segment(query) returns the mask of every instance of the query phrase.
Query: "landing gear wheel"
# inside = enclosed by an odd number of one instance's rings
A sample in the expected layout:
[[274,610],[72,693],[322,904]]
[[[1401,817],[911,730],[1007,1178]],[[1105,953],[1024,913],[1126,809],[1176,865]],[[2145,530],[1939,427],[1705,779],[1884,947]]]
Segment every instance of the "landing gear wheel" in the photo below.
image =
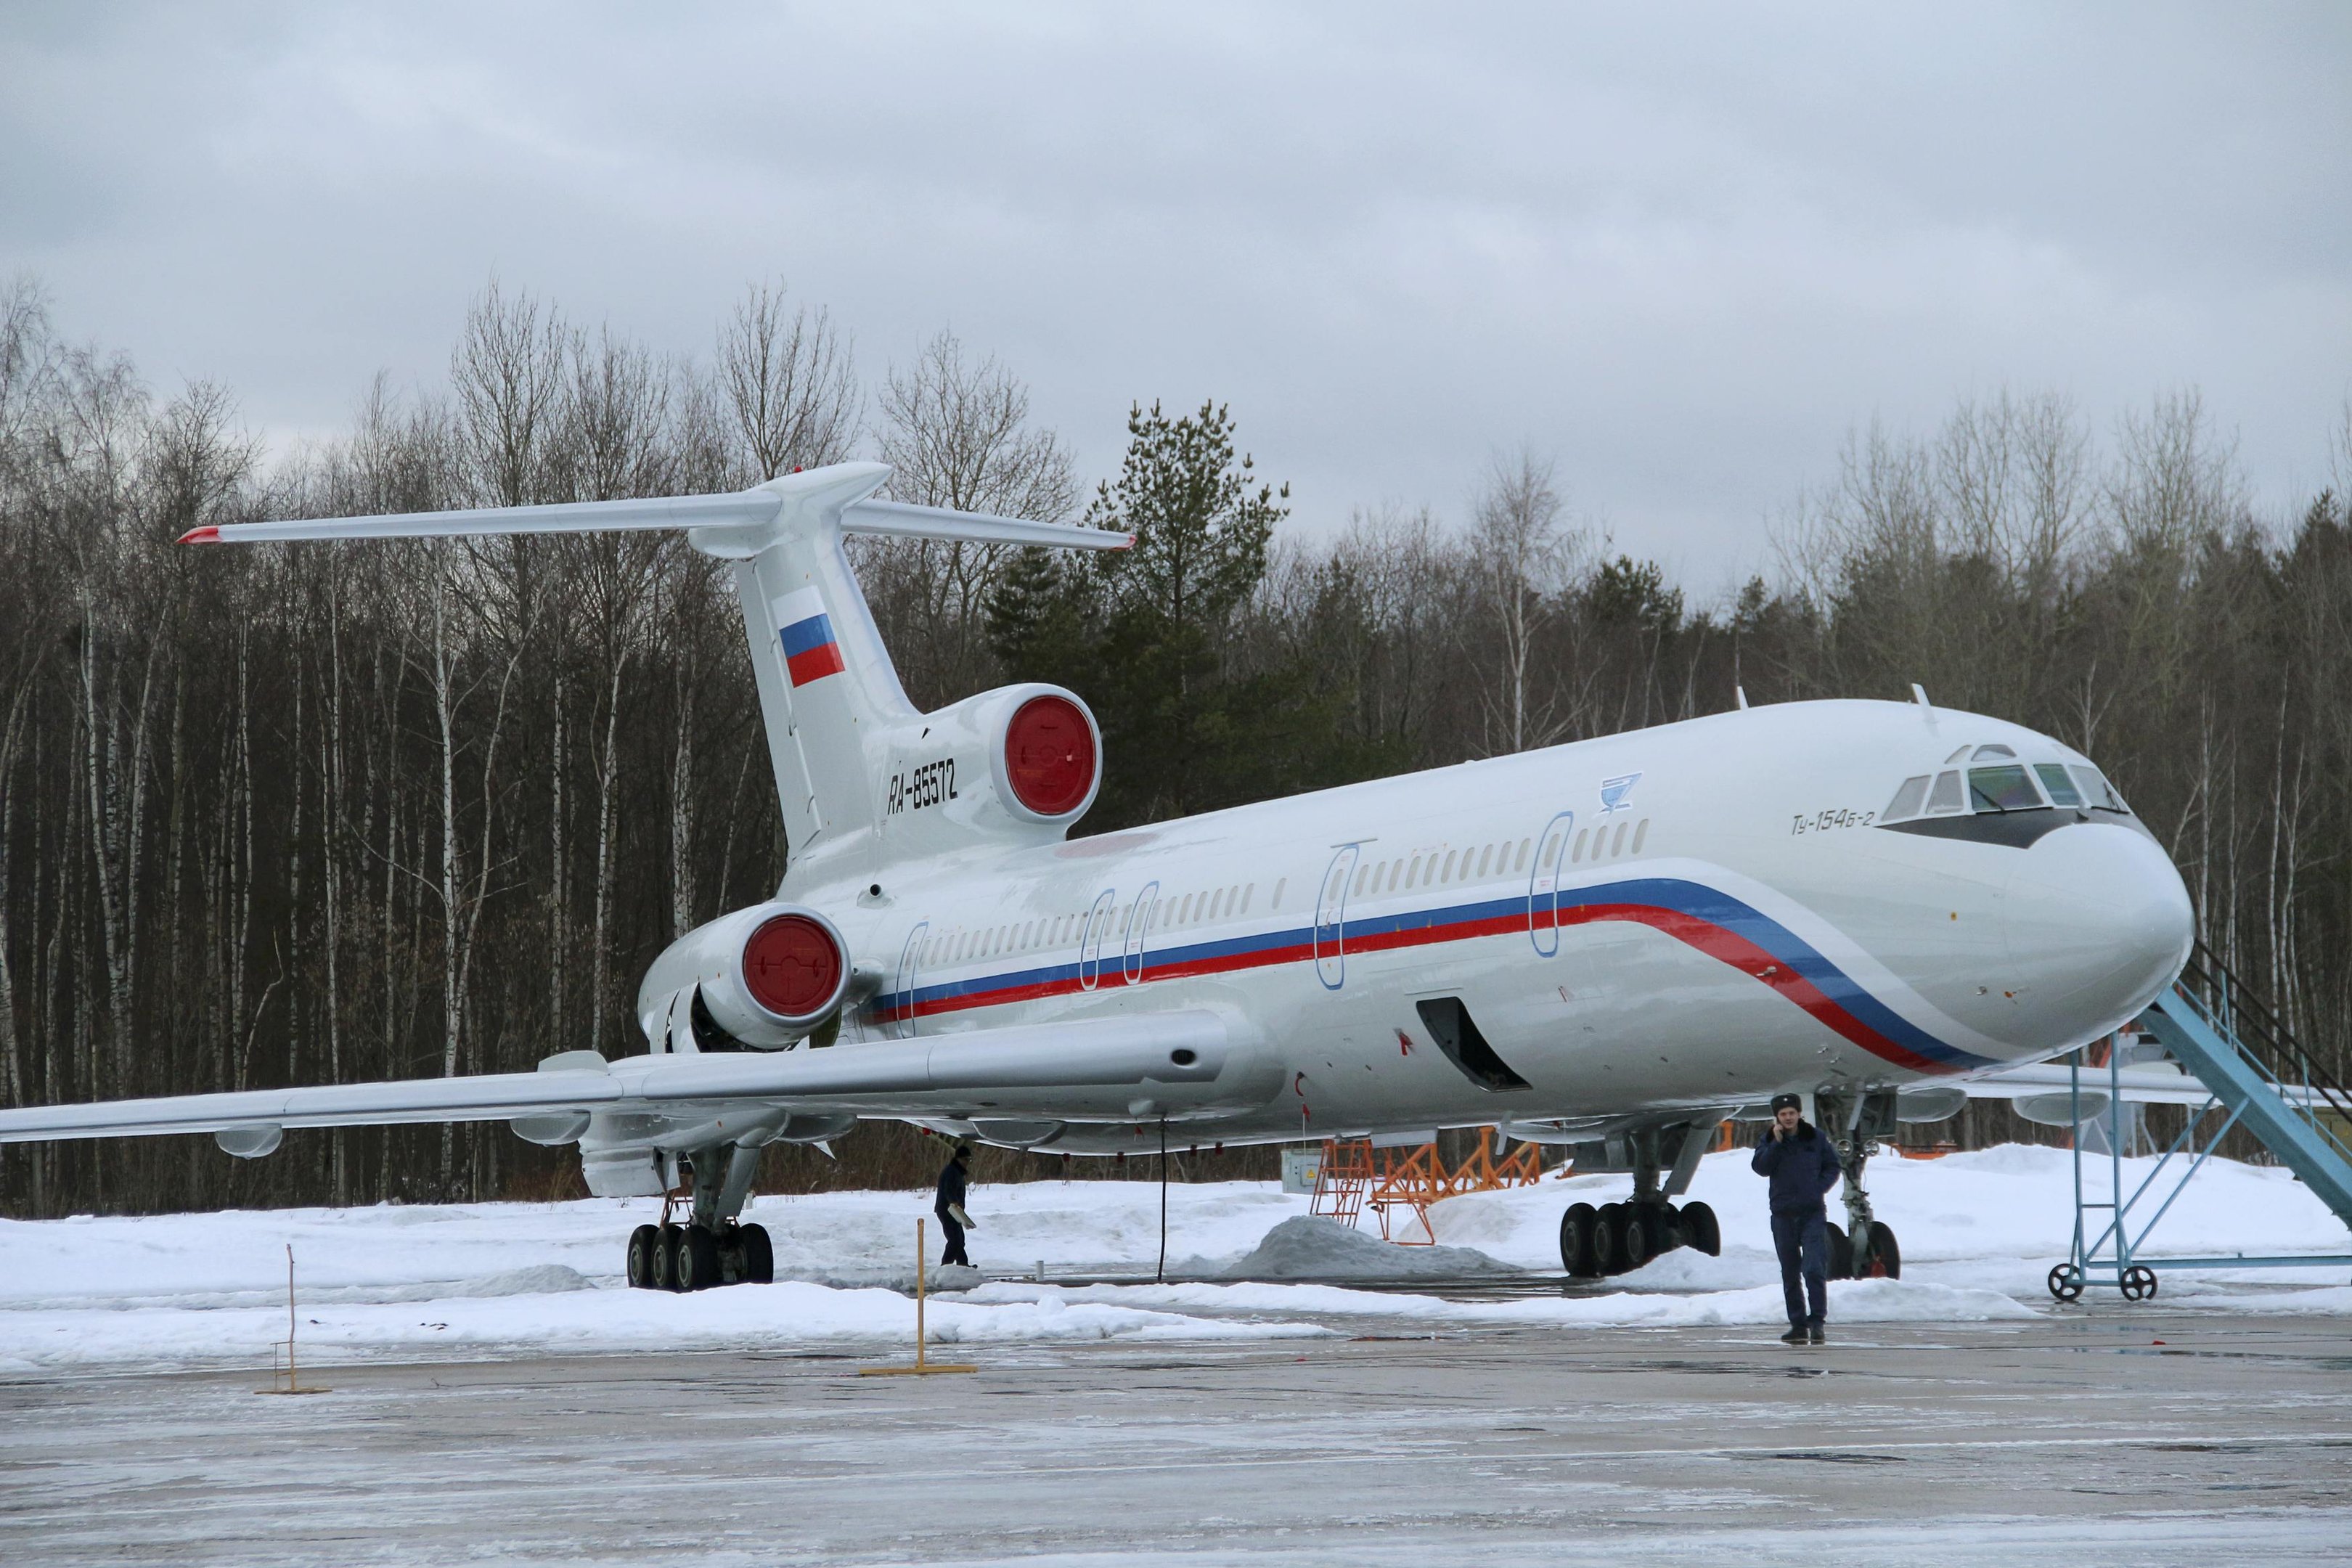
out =
[[773,1281],[773,1257],[770,1237],[763,1227],[756,1223],[740,1226],[737,1232],[741,1257],[739,1278],[741,1282],[768,1284]]
[[2053,1299],[2060,1302],[2073,1302],[2082,1296],[2085,1281],[2084,1276],[2070,1264],[2062,1264],[2052,1268],[2047,1278],[2047,1287]]
[[1595,1213],[1592,1254],[1596,1273],[1605,1277],[1622,1272],[1625,1267],[1623,1253],[1623,1226],[1627,1206],[1620,1202],[1602,1205]]
[[652,1281],[654,1289],[674,1291],[682,1288],[678,1285],[677,1255],[681,1228],[667,1222],[656,1229],[652,1256],[653,1261]]
[[1596,1211],[1591,1204],[1580,1202],[1570,1205],[1562,1215],[1559,1229],[1559,1247],[1563,1268],[1572,1278],[1592,1278],[1601,1272],[1595,1257]]
[[1853,1247],[1844,1229],[1832,1222],[1825,1226],[1829,1244],[1826,1264],[1826,1277],[1831,1279],[1847,1279],[1853,1277]]
[[2123,1271],[2119,1280],[2119,1288],[2125,1300],[2136,1301],[2153,1298],[2157,1294],[2158,1278],[2152,1269],[2140,1266],[2134,1266]]
[[1901,1260],[1899,1247],[1892,1228],[1885,1223],[1873,1220],[1869,1229],[1871,1258],[1868,1273],[1871,1278],[1900,1279]]
[[1658,1210],[1630,1205],[1622,1219],[1621,1255],[1623,1269],[1630,1271],[1642,1268],[1665,1249],[1660,1234],[1662,1215]]
[[714,1234],[699,1226],[693,1226],[681,1231],[675,1253],[675,1288],[684,1292],[709,1289],[723,1283],[718,1238]]
[[1721,1235],[1718,1220],[1710,1205],[1702,1201],[1696,1201],[1681,1205],[1680,1217],[1686,1244],[1696,1250],[1711,1257],[1721,1255]]
[[637,1226],[631,1234],[626,1246],[625,1275],[628,1287],[649,1289],[656,1288],[655,1278],[655,1256],[661,1238],[656,1226],[648,1224]]

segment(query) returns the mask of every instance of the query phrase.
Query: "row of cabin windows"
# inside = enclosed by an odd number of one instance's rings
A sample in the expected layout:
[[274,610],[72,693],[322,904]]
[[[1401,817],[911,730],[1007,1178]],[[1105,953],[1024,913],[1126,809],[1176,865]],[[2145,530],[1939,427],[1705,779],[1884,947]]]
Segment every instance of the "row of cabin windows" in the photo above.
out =
[[[1083,939],[1087,915],[1082,912],[967,931],[945,933],[926,940],[919,962],[927,966],[1058,946]],[[1172,897],[1164,895],[1156,900],[1147,918],[1152,931],[1249,914],[1255,900],[1255,882]],[[1131,905],[1106,912],[1105,931],[1123,931],[1133,911]],[[1272,902],[1278,909],[1286,878],[1276,883]]]
[[1981,745],[1957,751],[1948,762],[1969,761],[1973,765],[1906,779],[1878,821],[1890,824],[1916,817],[2063,807],[2091,808],[2128,815],[2128,806],[2098,769],[2088,765],[2019,762],[2012,749],[2002,745]]
[[[1442,860],[1434,850],[1373,864],[1359,870],[1350,897],[1360,897],[1475,879],[1496,874],[1524,874],[1535,844],[1531,837],[1514,846],[1507,841],[1459,851],[1446,851]],[[1608,827],[1579,829],[1570,851],[1570,864],[1612,858],[1629,851],[1639,855],[1645,847],[1648,818]],[[1561,847],[1557,833],[1546,840],[1543,855],[1547,864],[1557,857]]]

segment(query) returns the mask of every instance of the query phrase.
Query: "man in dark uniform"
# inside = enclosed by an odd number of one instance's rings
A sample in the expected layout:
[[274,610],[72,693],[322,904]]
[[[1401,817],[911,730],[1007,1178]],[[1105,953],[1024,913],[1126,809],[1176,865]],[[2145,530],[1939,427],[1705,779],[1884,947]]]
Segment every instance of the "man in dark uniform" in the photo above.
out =
[[940,1267],[971,1266],[964,1242],[966,1228],[976,1228],[964,1207],[972,1146],[969,1140],[959,1140],[950,1160],[939,1177],[934,1210],[945,1237],[945,1247]]
[[1801,1100],[1794,1093],[1782,1093],[1771,1101],[1775,1120],[1753,1155],[1752,1170],[1768,1178],[1772,1235],[1780,1267],[1790,1327],[1783,1342],[1823,1344],[1828,1244],[1825,1196],[1843,1176],[1842,1168],[1832,1142],[1801,1118]]

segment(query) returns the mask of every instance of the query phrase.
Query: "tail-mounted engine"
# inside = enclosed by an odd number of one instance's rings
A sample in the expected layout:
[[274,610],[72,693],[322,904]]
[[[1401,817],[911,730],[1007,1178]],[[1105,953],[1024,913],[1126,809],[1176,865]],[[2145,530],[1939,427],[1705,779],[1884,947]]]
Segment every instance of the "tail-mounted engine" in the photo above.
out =
[[901,855],[943,849],[974,838],[1057,840],[1087,810],[1099,790],[1102,768],[1099,729],[1082,700],[1064,688],[1028,682],[984,692],[891,731],[887,742],[877,817],[884,844]]
[[671,1050],[777,1049],[794,1044],[838,1013],[850,983],[851,968],[845,943],[830,919],[806,906],[769,902],[729,914],[681,938],[655,962],[639,994],[640,1024],[657,1048],[667,1032]]

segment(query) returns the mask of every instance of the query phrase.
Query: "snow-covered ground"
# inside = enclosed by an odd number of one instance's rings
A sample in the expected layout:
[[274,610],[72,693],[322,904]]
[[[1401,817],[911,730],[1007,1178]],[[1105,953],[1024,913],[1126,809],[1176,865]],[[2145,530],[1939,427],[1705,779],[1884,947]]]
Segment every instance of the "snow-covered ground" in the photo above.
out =
[[[780,1283],[682,1297],[625,1289],[618,1276],[625,1234],[658,1208],[651,1200],[286,1210],[0,1224],[0,1369],[260,1362],[285,1331],[285,1247],[296,1249],[305,1358],[792,1347],[827,1342],[877,1357],[911,1338],[913,1224],[929,1206],[927,1193],[855,1193],[755,1199],[749,1215],[770,1229]],[[975,1188],[973,1257],[994,1279],[953,1274],[928,1309],[934,1342],[977,1344],[1076,1339],[1234,1339],[1515,1325],[1589,1327],[1778,1323],[1782,1313],[1759,1183],[1737,1152],[1707,1158],[1690,1194],[1717,1208],[1726,1240],[1721,1258],[1675,1252],[1636,1273],[1571,1294],[1370,1290],[1346,1281],[1418,1275],[1506,1283],[1524,1269],[1557,1276],[1557,1219],[1567,1203],[1624,1195],[1624,1177],[1585,1177],[1452,1200],[1432,1215],[1445,1257],[1293,1224],[1307,1202],[1261,1184],[1170,1187],[1168,1271],[1184,1283],[1054,1286],[1002,1277],[1148,1278],[1159,1256],[1159,1187],[1148,1182],[1045,1182]],[[2066,1251],[2073,1220],[2067,1154],[2010,1146],[1926,1163],[1884,1158],[1871,1167],[1873,1199],[1904,1248],[1903,1279],[1833,1283],[1832,1317],[1838,1321],[2024,1318],[2051,1310],[2042,1277]],[[2343,1225],[2286,1173],[2215,1161],[2181,1196],[2158,1233],[2158,1253],[2294,1254],[2352,1251]],[[2169,1306],[2265,1311],[2352,1311],[2345,1270],[2168,1274],[2161,1291]]]

